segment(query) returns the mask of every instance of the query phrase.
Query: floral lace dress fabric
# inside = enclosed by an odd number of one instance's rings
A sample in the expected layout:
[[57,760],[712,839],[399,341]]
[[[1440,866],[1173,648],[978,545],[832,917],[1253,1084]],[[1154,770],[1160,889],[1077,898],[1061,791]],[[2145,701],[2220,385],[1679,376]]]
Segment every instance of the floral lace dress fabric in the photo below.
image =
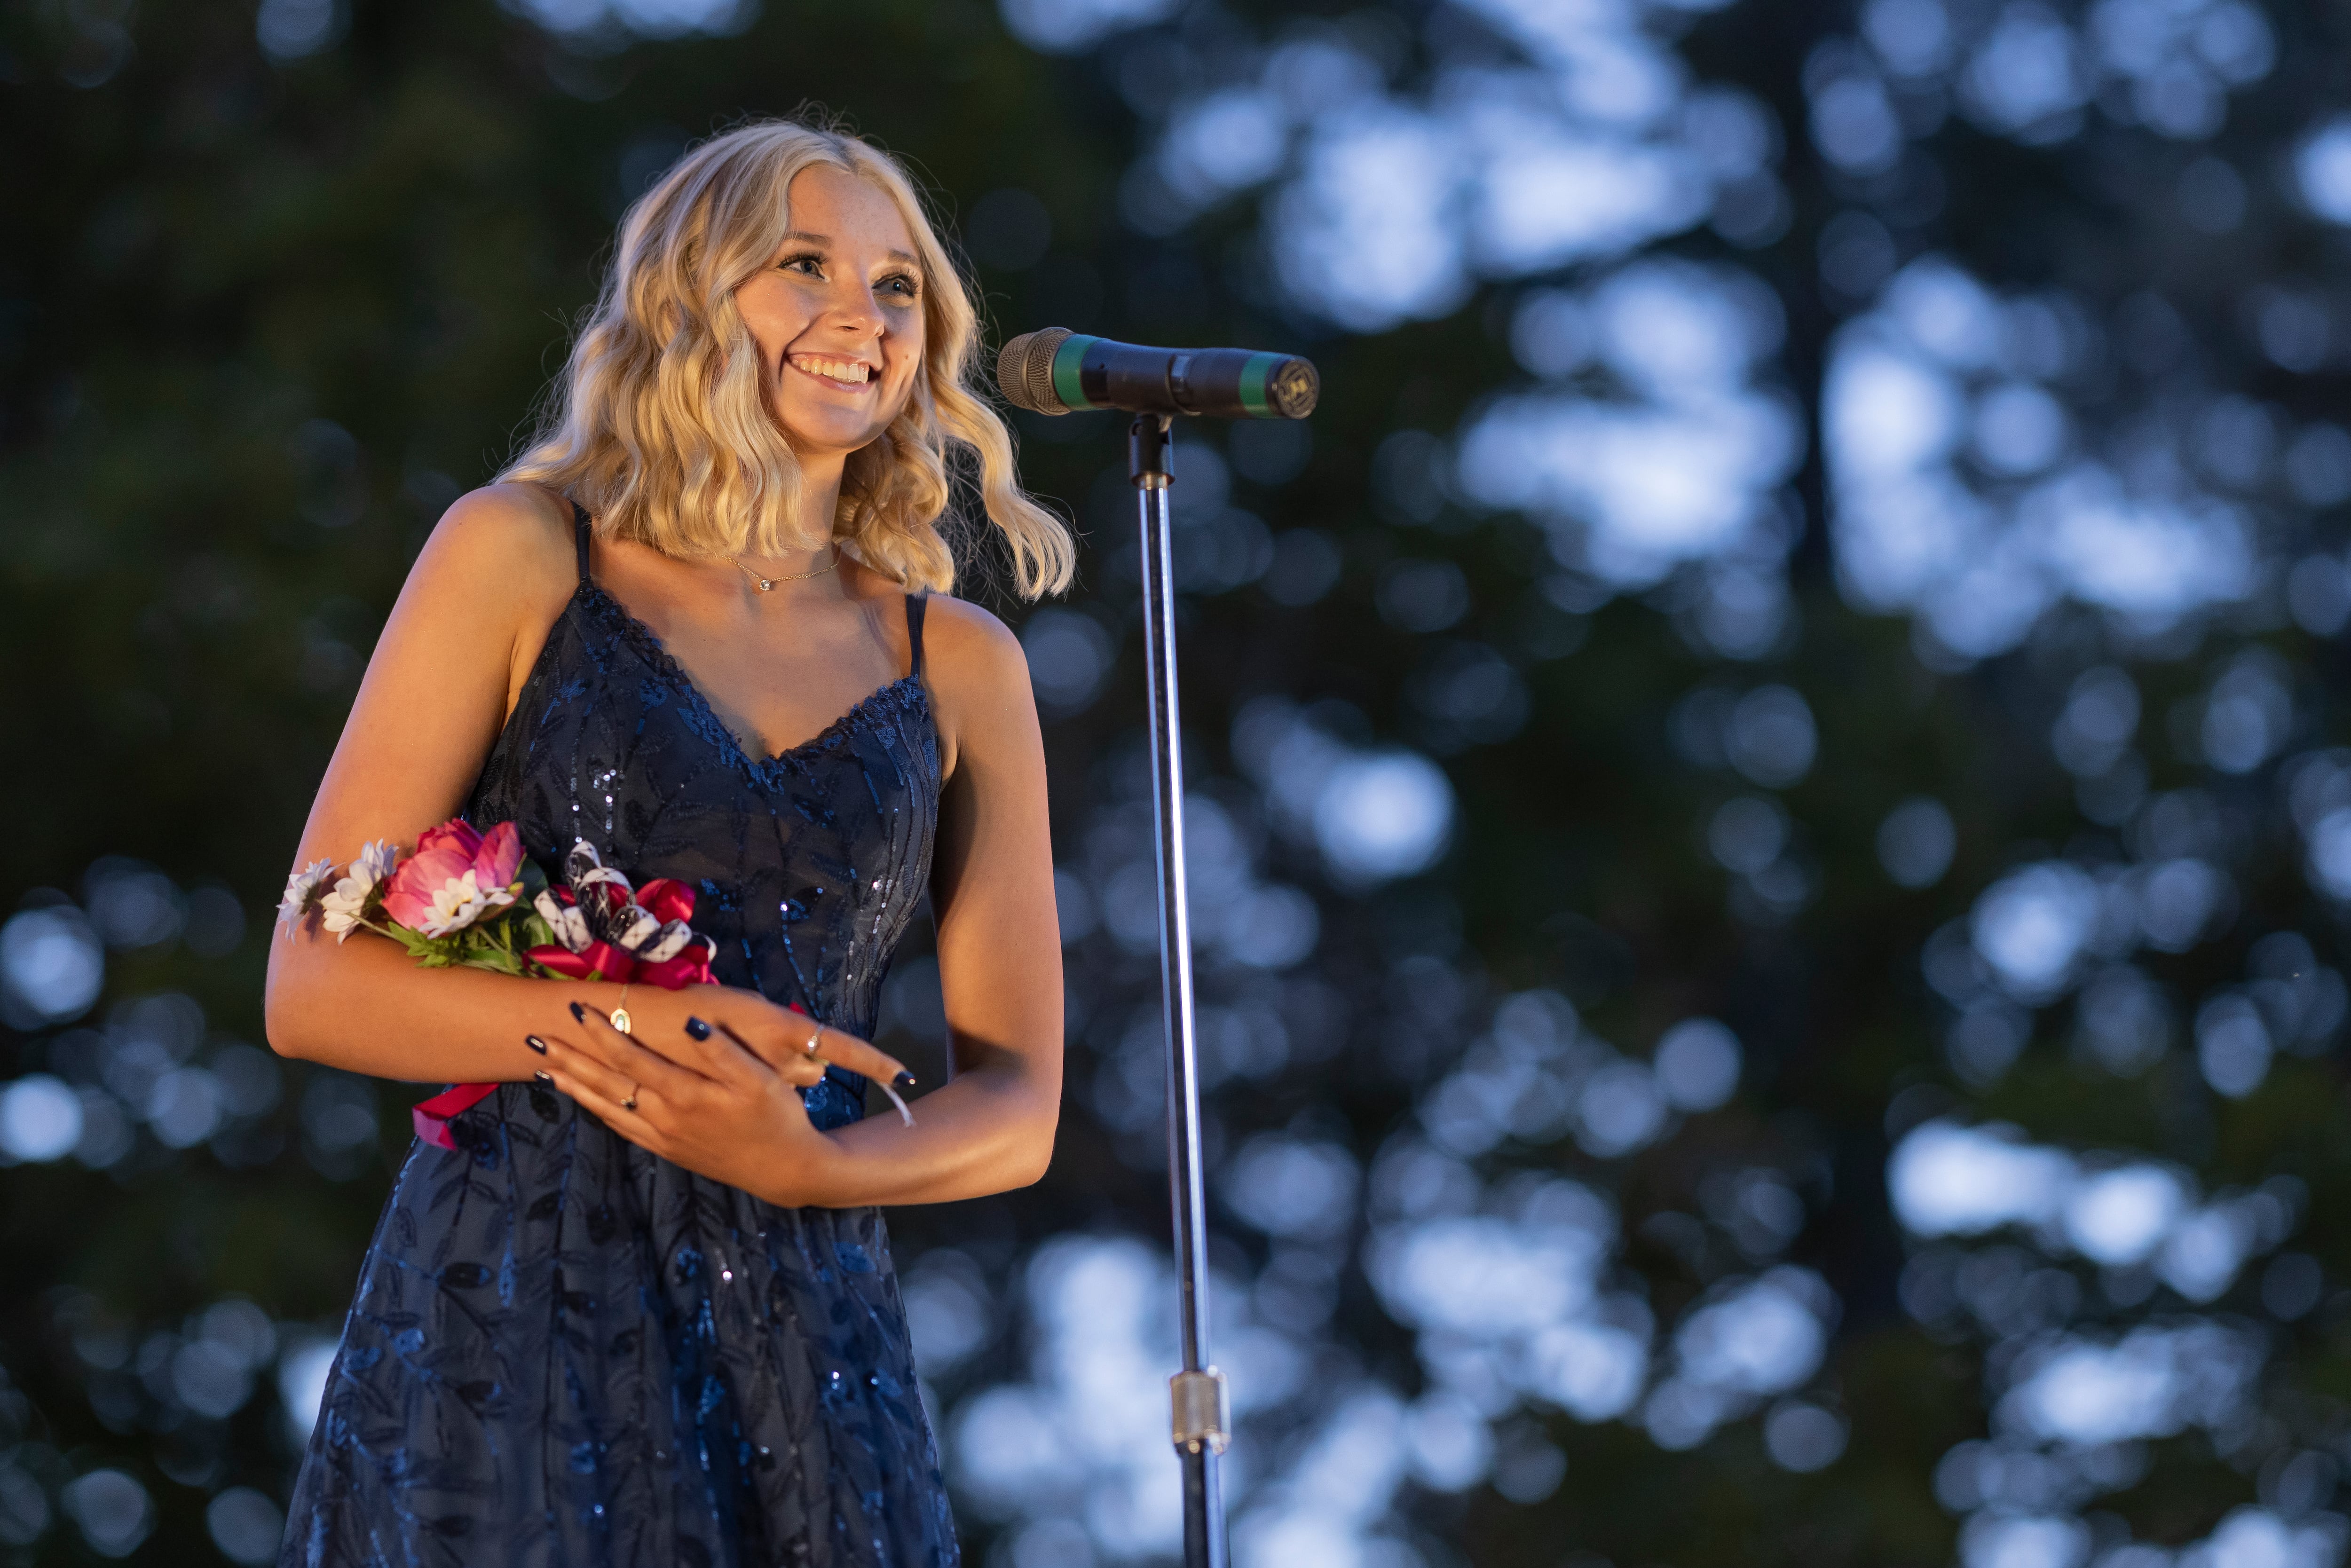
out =
[[[371,1241],[291,1504],[280,1568],[491,1563],[514,1568],[939,1565],[959,1561],[935,1450],[917,1390],[905,1317],[878,1209],[783,1209],[640,1150],[545,1085],[507,1084],[450,1123],[458,1151],[413,1146]],[[696,890],[694,926],[717,939],[717,977],[870,1038],[883,975],[928,881],[939,789],[937,743],[921,674],[921,600],[907,601],[914,672],[871,695],[817,737],[773,758],[748,758],[653,634],[590,580],[583,518],[580,585],[558,622],[466,808],[478,827],[510,819],[550,870],[579,836],[634,880],[674,876]],[[862,1115],[864,1081],[838,1069],[804,1096],[817,1125],[836,1128]]]

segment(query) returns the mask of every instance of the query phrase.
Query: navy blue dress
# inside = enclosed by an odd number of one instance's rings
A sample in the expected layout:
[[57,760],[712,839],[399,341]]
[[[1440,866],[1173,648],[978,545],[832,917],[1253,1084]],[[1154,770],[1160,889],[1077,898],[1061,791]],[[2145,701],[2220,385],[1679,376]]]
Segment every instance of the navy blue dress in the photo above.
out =
[[[370,1247],[290,1507],[281,1568],[460,1564],[518,1568],[629,1568],[956,1564],[958,1552],[879,1210],[778,1207],[643,1151],[546,1085],[507,1084],[450,1123],[456,1153],[419,1142],[407,1156]],[[870,1039],[882,978],[928,881],[940,786],[937,740],[922,677],[922,599],[906,601],[914,667],[806,743],[772,758],[749,758],[654,635],[591,580],[585,515],[580,518],[580,585],[558,622],[465,808],[477,827],[508,820],[550,871],[579,836],[634,881],[673,876],[697,890],[692,925],[716,938],[716,977]],[[804,1095],[820,1128],[862,1117],[864,1080],[837,1070]]]

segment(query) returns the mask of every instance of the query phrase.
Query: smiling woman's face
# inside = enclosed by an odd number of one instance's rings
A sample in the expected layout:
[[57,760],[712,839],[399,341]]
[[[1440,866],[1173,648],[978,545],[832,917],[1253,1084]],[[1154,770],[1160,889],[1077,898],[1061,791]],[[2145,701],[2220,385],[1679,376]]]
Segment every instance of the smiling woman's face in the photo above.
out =
[[873,442],[904,410],[921,359],[925,332],[922,274],[912,235],[892,199],[879,187],[835,169],[816,165],[794,176],[787,193],[792,230],[768,266],[737,288],[737,304],[763,357],[770,382],[769,409],[803,460],[841,457]]

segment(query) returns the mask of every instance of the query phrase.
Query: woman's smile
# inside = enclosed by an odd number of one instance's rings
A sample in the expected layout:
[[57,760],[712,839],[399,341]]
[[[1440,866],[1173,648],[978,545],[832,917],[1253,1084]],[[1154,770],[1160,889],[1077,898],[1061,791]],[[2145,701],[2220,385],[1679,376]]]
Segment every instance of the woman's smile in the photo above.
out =
[[872,389],[877,369],[866,361],[792,352],[786,357],[789,366],[818,382],[852,393],[862,394]]

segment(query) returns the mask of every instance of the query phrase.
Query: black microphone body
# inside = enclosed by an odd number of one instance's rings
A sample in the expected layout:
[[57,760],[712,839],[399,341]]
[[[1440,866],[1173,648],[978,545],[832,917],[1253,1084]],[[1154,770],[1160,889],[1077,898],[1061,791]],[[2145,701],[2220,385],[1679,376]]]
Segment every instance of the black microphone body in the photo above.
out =
[[1049,415],[1104,407],[1137,413],[1234,418],[1304,418],[1319,398],[1319,376],[1310,361],[1296,356],[1234,349],[1179,350],[1143,347],[1050,328],[1017,337],[1006,344],[998,360],[998,383],[1014,405]]

